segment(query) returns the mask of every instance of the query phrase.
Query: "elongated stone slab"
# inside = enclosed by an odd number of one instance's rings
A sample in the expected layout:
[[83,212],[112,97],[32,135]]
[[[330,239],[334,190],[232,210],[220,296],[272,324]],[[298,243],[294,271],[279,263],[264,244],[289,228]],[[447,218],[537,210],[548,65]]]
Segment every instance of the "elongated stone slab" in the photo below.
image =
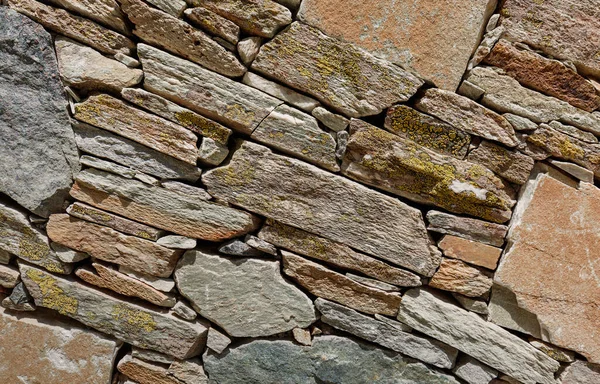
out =
[[414,75],[389,62],[375,57],[352,44],[343,42],[327,36],[315,28],[296,22],[261,48],[259,54],[252,64],[252,69],[276,79],[292,87],[312,95],[325,104],[351,117],[358,117],[378,114],[384,109],[392,105],[406,100],[413,95],[424,82]]
[[484,140],[478,147],[470,152],[467,158],[468,161],[481,164],[510,182],[520,185],[524,184],[528,179],[531,172],[534,166],[534,160],[530,157],[522,153],[508,150],[500,146]]
[[93,257],[106,261],[129,267],[137,271],[161,277],[168,277],[172,273],[181,252],[160,246],[153,242],[135,237],[122,234],[110,228],[77,219],[65,214],[55,214],[50,217],[47,227],[49,237],[54,241],[78,251],[87,253]]
[[497,222],[504,222],[509,219],[514,201],[507,193],[505,184],[491,172],[483,166],[436,153],[411,141],[380,129],[360,120],[352,120],[351,125],[352,132],[342,164],[342,172],[355,180],[378,187],[395,194],[418,202],[439,206],[456,213],[464,213]]
[[482,243],[459,237],[450,235],[445,235],[438,244],[438,246],[443,252],[445,256],[459,259],[468,263],[484,267],[493,270],[495,270],[503,249],[490,246]]
[[237,44],[239,40],[240,30],[239,26],[227,19],[203,7],[197,7],[185,10],[185,16],[194,24],[205,30],[207,32],[218,37],[222,38],[232,44]]
[[120,135],[178,159],[196,165],[197,149],[196,144],[197,138],[192,132],[180,126],[161,118],[132,107],[124,102],[106,94],[90,96],[85,102],[76,104],[74,117],[79,120]]
[[394,267],[381,261],[356,251],[345,245],[278,222],[273,221],[262,227],[258,235],[262,239],[276,246],[286,249],[295,253],[317,259],[341,268],[359,272],[388,283],[401,286],[421,286],[421,278],[413,273]]
[[386,323],[362,314],[342,305],[324,299],[319,297],[314,303],[321,314],[321,321],[338,329],[395,351],[441,368],[452,368],[458,354],[457,350],[440,342],[405,332]]
[[408,291],[404,296],[398,316],[400,321],[427,335],[450,345],[485,364],[527,384],[555,384],[553,373],[561,366],[555,361],[523,340],[496,325],[482,319],[477,315],[464,310],[456,306],[424,289],[416,288]]
[[195,64],[166,53],[144,44],[138,44],[138,52],[145,72],[144,88],[203,115],[215,120],[243,133],[250,134],[263,119],[276,107],[283,102],[257,90],[207,70]]
[[34,0],[10,0],[8,5],[12,8],[36,21],[51,30],[81,42],[107,54],[114,55],[118,53],[129,55],[133,52],[135,45],[131,40],[124,36],[84,18],[72,14],[62,9],[54,8]]
[[208,171],[202,179],[211,195],[265,216],[339,242],[426,275],[432,275],[440,260],[439,251],[431,245],[420,212],[394,199],[360,185],[345,178],[328,173],[301,161],[274,154],[267,148],[250,142],[243,142],[227,166]]
[[465,132],[491,140],[497,141],[510,147],[516,146],[518,142],[511,124],[503,117],[494,112],[463,96],[447,91],[432,88],[427,90],[422,98],[419,99],[415,105],[417,109],[434,116],[444,121]]
[[120,0],[122,8],[130,20],[135,25],[134,34],[144,41],[190,60],[222,75],[234,77],[243,75],[247,70],[233,54],[220,45],[203,32],[195,28],[183,21],[162,11],[156,9],[149,6],[141,0]]
[[129,28],[126,23],[126,16],[119,7],[119,3],[115,0],[50,0],[50,3],[66,9],[97,22],[124,34],[130,34]]
[[470,266],[459,260],[444,258],[438,270],[433,276],[429,282],[429,286],[436,288],[461,294],[468,297],[479,297],[485,295],[491,288],[493,283],[491,278],[478,269]]
[[258,223],[256,218],[252,215],[233,208],[185,196],[179,193],[160,187],[146,185],[138,181],[125,179],[118,176],[95,170],[87,170],[79,173],[71,192],[72,197],[94,206],[146,224],[185,236],[214,241],[219,241],[243,235],[255,229]]
[[260,90],[272,96],[284,101],[297,108],[309,113],[321,104],[318,101],[314,99],[299,93],[294,90],[264,78],[251,72],[247,72],[244,76],[242,80],[243,83],[252,87]]
[[252,133],[251,138],[266,145],[334,172],[340,171],[335,157],[336,143],[333,137],[319,127],[316,118],[286,105],[281,105],[268,115]]
[[465,217],[461,217],[433,210],[427,213],[426,217],[429,224],[427,229],[431,231],[457,236],[467,239],[484,243],[495,246],[502,246],[508,229],[507,227],[503,225],[490,223],[480,220]]
[[286,251],[282,251],[284,269],[284,273],[289,276],[314,295],[334,301],[360,311],[371,314],[380,314],[396,316],[401,299],[400,294],[387,292],[360,284],[343,275],[328,269],[318,264]]
[[118,371],[127,376],[127,378],[133,380],[137,383],[146,384],[144,383],[163,384],[180,384],[181,382],[172,377],[169,376],[167,370],[164,366],[140,359],[136,357],[132,357],[132,354],[129,354],[120,360],[117,366]]
[[153,350],[183,359],[197,355],[203,350],[208,329],[208,323],[199,321],[191,322],[178,319],[165,312],[151,310],[144,307],[121,300],[76,282],[55,276],[34,267],[21,263],[20,268],[23,281],[38,306],[53,309],[90,327],[138,347]]

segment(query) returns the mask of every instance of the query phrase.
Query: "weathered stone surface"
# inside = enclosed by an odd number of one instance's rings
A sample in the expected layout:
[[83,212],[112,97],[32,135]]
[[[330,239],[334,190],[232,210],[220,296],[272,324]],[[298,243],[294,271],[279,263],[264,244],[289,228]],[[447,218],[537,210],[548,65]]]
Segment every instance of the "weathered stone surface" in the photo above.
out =
[[120,135],[180,160],[195,165],[197,156],[196,136],[188,130],[171,122],[133,107],[122,101],[106,94],[92,96],[82,103],[76,104],[74,117],[79,120]]
[[133,141],[81,122],[75,120],[73,127],[76,142],[80,150],[98,156],[109,159],[118,163],[151,175],[166,179],[181,179],[195,182],[201,176],[201,170],[193,164],[179,160]]
[[129,276],[141,281],[150,286],[160,291],[167,293],[173,291],[175,287],[175,283],[173,279],[167,278],[162,278],[138,272],[132,269],[125,266],[119,266],[119,272],[123,273]]
[[121,344],[98,333],[78,327],[71,322],[55,319],[47,313],[36,312],[36,317],[25,316],[24,314],[14,315],[0,308],[0,366],[3,383],[27,383],[61,384],[68,383],[104,384],[111,382],[112,365]]
[[187,7],[186,1],[182,0],[148,0],[148,4],[149,3],[169,14],[175,17],[180,17],[184,11]]
[[283,102],[252,88],[216,74],[190,62],[171,55],[144,44],[138,44],[138,52],[145,72],[144,88],[192,110],[215,120],[243,133],[250,134],[255,127],[274,109]]
[[587,363],[579,360],[567,367],[561,376],[561,384],[594,384],[600,380],[600,366],[592,364]]
[[398,319],[417,330],[458,349],[485,364],[511,376],[527,384],[541,383],[546,384],[555,384],[553,373],[559,368],[559,364],[518,337],[499,327],[482,319],[477,315],[466,311],[452,304],[424,289],[417,288],[408,291],[403,297],[403,301],[400,307]]
[[166,364],[171,364],[175,359],[171,356],[160,353],[155,351],[143,349],[136,347],[131,347],[131,356],[143,360],[150,362],[156,362]]
[[424,384],[459,384],[452,376],[430,368],[423,364],[412,359],[344,337],[334,336],[319,336],[314,339],[312,346],[301,346],[285,340],[270,341],[266,340],[258,340],[230,349],[229,353],[219,356],[208,354],[204,355],[205,368],[210,378],[221,384],[237,384],[243,382],[249,384],[293,384],[298,383],[315,384],[324,382],[334,384],[356,384],[371,383],[375,384],[416,382]]
[[204,322],[197,322],[193,323],[180,320],[166,313],[148,309],[116,298],[73,281],[55,276],[36,268],[21,263],[20,267],[22,279],[35,301],[36,305],[56,310],[60,313],[79,321],[84,324],[135,346],[153,350],[182,359],[194,356],[201,352],[204,347],[208,325]]
[[401,286],[417,286],[421,285],[420,277],[407,271],[396,268],[381,261],[356,251],[345,245],[307,232],[296,228],[273,221],[262,228],[258,235],[262,239],[287,250],[326,262],[338,267],[359,272],[385,282]]
[[324,125],[328,128],[338,133],[345,130],[348,127],[350,120],[341,115],[335,114],[322,107],[318,106],[312,110],[312,115],[320,121]]
[[547,355],[560,362],[564,362],[569,363],[575,361],[575,352],[565,350],[539,340],[530,337],[528,340],[531,345],[547,354]]
[[580,71],[600,77],[600,61],[597,48],[600,44],[600,15],[595,1],[591,0],[553,0],[541,2],[532,2],[525,0],[511,0],[505,2],[501,11],[502,17],[501,24],[506,28],[505,37],[512,41],[523,42],[554,57],[572,61]]
[[594,173],[587,169],[569,162],[565,162],[556,160],[548,160],[550,164],[573,176],[579,180],[589,183],[594,183]]
[[207,172],[202,179],[210,194],[267,217],[274,218],[285,224],[296,226],[387,260],[426,275],[432,275],[439,262],[439,251],[431,245],[420,212],[396,200],[346,179],[329,173],[297,160],[274,154],[265,147],[245,141],[235,153],[227,166]]
[[336,142],[332,136],[324,131],[319,127],[316,119],[312,116],[285,105],[281,105],[268,115],[252,133],[251,138],[266,145],[334,172],[340,171],[335,156]]
[[184,11],[185,15],[191,22],[212,35],[220,37],[233,44],[237,44],[239,40],[240,30],[239,26],[227,19],[203,7],[195,7]]
[[250,246],[244,242],[238,239],[234,239],[222,245],[218,249],[220,253],[227,255],[242,257],[259,257],[264,256],[263,252],[256,249]]
[[508,289],[497,284],[493,284],[491,298],[488,306],[489,314],[488,319],[497,325],[523,333],[531,335],[537,338],[541,338],[541,331],[539,322],[534,314],[524,309],[519,307],[515,294]]
[[575,127],[568,125],[562,123],[557,121],[552,121],[547,124],[554,129],[567,135],[571,136],[587,143],[598,144],[598,138],[592,133],[583,131]]
[[527,118],[510,113],[504,113],[502,116],[511,124],[516,131],[532,131],[538,128],[537,124]]
[[508,238],[510,246],[501,260],[494,280],[515,293],[519,306],[536,315],[543,332],[542,339],[551,343],[580,353],[593,363],[600,363],[600,346],[597,342],[600,331],[600,318],[597,303],[600,299],[600,286],[595,269],[600,261],[600,257],[595,250],[599,235],[598,230],[600,214],[600,190],[591,184],[581,183],[580,189],[574,189],[544,174],[539,174],[535,180],[529,183],[517,208]]
[[94,170],[87,170],[79,173],[70,194],[77,199],[97,207],[155,227],[161,228],[184,236],[214,241],[218,241],[243,235],[255,229],[258,223],[256,218],[252,215],[242,211],[213,203],[184,196],[179,193],[160,187],[149,186],[137,181],[125,179],[118,176]]
[[258,54],[261,45],[263,40],[262,38],[253,36],[240,40],[237,46],[237,51],[240,58],[245,65],[248,66],[252,63]]
[[125,22],[126,18],[125,14],[122,12],[117,1],[113,0],[50,0],[50,3],[66,9],[80,15],[105,25],[123,34],[129,34],[129,28]]
[[166,368],[157,364],[153,364],[136,358],[129,354],[120,360],[117,366],[118,370],[129,378],[140,384],[180,384],[181,382],[169,376]]
[[10,296],[4,298],[1,303],[1,307],[15,311],[22,311],[26,312],[35,311],[36,307],[32,299],[27,290],[22,282],[19,282],[11,292]]
[[101,264],[96,262],[91,264],[95,268],[95,273],[90,267],[83,267],[76,270],[76,275],[87,283],[103,288],[111,290],[125,296],[136,297],[162,307],[174,307],[176,300],[173,296],[165,294],[142,282]]
[[188,360],[177,360],[172,363],[168,370],[168,374],[178,380],[183,384],[208,384],[208,378],[205,373],[202,363],[198,358]]
[[231,339],[222,333],[215,329],[216,328],[211,327],[208,332],[207,341],[207,347],[218,354],[221,354],[228,347],[231,342]]
[[429,1],[404,1],[398,2],[391,0],[374,2],[329,0],[305,0],[300,8],[298,17],[303,21],[319,28],[329,35],[355,43],[378,56],[404,66],[410,66],[441,88],[455,91],[467,66],[470,57],[477,45],[486,20],[495,8],[497,2],[488,0],[435,2]]
[[197,3],[202,6],[236,23],[245,32],[252,35],[269,38],[273,37],[276,33],[279,30],[292,22],[291,14],[290,10],[271,0],[198,0]]
[[189,238],[184,236],[173,235],[169,235],[160,238],[157,240],[157,244],[161,245],[168,248],[177,249],[191,249],[195,248],[197,242],[196,239]]
[[466,355],[462,355],[456,365],[452,370],[455,375],[464,380],[469,384],[489,384],[491,380],[497,377],[498,373],[495,369],[489,367]]
[[465,132],[457,129],[450,125],[438,119],[419,112],[407,106],[399,105],[389,109],[386,116],[385,124],[385,128],[389,131],[399,136],[413,141],[421,145],[443,154],[453,156],[460,159],[464,158],[467,152],[471,140],[471,136]]
[[[179,299],[173,308],[172,307],[173,314],[185,320],[192,321],[197,318],[197,314],[191,306]],[[208,338],[207,343],[208,345]],[[209,335],[210,338],[210,332]]]
[[429,224],[427,229],[431,231],[457,236],[467,239],[496,246],[502,246],[508,229],[505,225],[490,223],[480,220],[465,217],[461,217],[437,211],[432,210],[427,213],[426,217]]
[[12,255],[6,251],[4,249],[0,248],[0,264],[4,264],[5,265],[9,264],[12,258]]
[[417,101],[416,108],[423,112],[430,114],[444,121],[465,132],[490,140],[497,141],[510,147],[516,146],[517,142],[512,125],[501,116],[494,112],[467,98],[448,91],[437,89],[430,89],[424,92],[424,96]]
[[481,100],[481,103],[501,113],[511,113],[525,117],[537,123],[546,122],[557,120],[600,136],[600,112],[589,113],[573,106],[568,103],[521,86],[518,81],[506,75],[500,70],[490,67],[476,67],[470,73],[467,80],[485,89],[486,93]]
[[204,189],[176,181],[164,181],[160,183],[162,187],[180,194],[186,196],[196,199],[208,201],[212,198]]
[[522,85],[548,95],[558,98],[586,111],[591,112],[600,107],[600,96],[592,84],[559,61],[548,59],[532,51],[520,50],[505,40],[500,40],[494,47],[489,55],[484,59],[484,63],[504,69],[506,73],[517,80]]
[[480,99],[482,95],[486,92],[483,89],[465,80],[461,84],[457,91],[457,93],[464,96],[476,101]]
[[14,288],[18,284],[19,280],[19,271],[15,268],[11,266],[7,265],[0,265],[0,287],[9,288]]
[[297,22],[263,46],[251,67],[256,70],[315,97],[325,104],[351,117],[358,117],[378,114],[384,109],[396,103],[405,101],[412,96],[424,82],[410,73],[391,63],[373,56],[352,44],[343,42],[325,35],[315,28]]
[[488,315],[489,312],[486,300],[479,298],[472,298],[455,293],[452,293],[452,295],[461,306],[467,310],[473,312],[484,315]]
[[115,59],[124,64],[130,68],[136,68],[140,66],[140,65],[139,61],[131,57],[119,52],[119,53],[115,54],[114,57]]
[[0,204],[0,249],[15,255],[20,258],[34,264],[39,265],[53,272],[67,274],[72,271],[72,267],[59,260],[49,245],[48,237],[40,230],[32,226],[29,222],[26,214],[21,211],[1,203]]
[[435,205],[457,213],[465,213],[497,222],[504,222],[509,219],[514,202],[506,190],[505,184],[490,171],[482,166],[437,153],[408,140],[378,128],[360,120],[351,120],[351,134],[342,166],[342,173],[358,181],[375,186],[400,196],[422,203]]
[[334,301],[360,311],[371,314],[377,313],[387,315],[396,316],[401,299],[400,293],[392,293],[368,287],[356,282],[341,274],[328,269],[318,264],[286,251],[282,251],[284,269],[284,273],[289,276],[314,295]]
[[105,160],[95,157],[86,155],[82,155],[79,160],[82,167],[90,167],[105,171],[111,173],[117,174],[123,177],[131,179],[135,177],[136,171],[128,167],[122,166],[113,162]]
[[374,279],[357,275],[350,273],[345,273],[345,276],[359,283],[369,287],[378,289],[389,292],[396,292],[400,291],[400,287],[393,285]]
[[141,82],[143,75],[142,70],[130,68],[116,60],[107,58],[98,52],[84,45],[66,38],[59,37],[55,41],[55,46],[57,54],[59,69],[63,82],[68,85],[78,88],[83,88],[89,90],[108,90],[119,91],[123,88],[133,86]]
[[451,368],[459,352],[453,348],[436,341],[404,332],[385,323],[333,302],[319,298],[314,302],[321,315],[321,321],[343,331],[403,354],[417,359],[440,368]]
[[205,164],[216,166],[222,163],[226,159],[229,154],[229,149],[226,145],[219,143],[214,140],[206,137],[202,138],[202,142],[198,151],[198,160]]
[[230,259],[206,252],[198,251],[188,251],[181,260],[175,273],[175,277],[180,293],[191,301],[200,315],[218,324],[230,335],[236,337],[251,337],[266,336],[288,331],[296,327],[306,327],[316,321],[314,308],[310,299],[301,291],[281,278],[279,262],[254,259]]
[[443,290],[454,292],[470,297],[478,297],[483,295],[491,289],[492,285],[492,279],[484,274],[476,268],[471,267],[459,260],[449,259],[444,258],[441,263],[440,267],[430,280],[429,286]]
[[438,244],[438,247],[443,251],[445,256],[464,261],[471,264],[494,270],[502,253],[502,249],[494,247],[474,241],[451,235],[445,235]]
[[63,214],[55,214],[50,217],[47,227],[48,235],[52,240],[76,250],[87,253],[91,256],[101,260],[127,266],[137,271],[167,278],[172,272],[181,253],[158,245],[154,242],[136,237],[124,235],[108,227],[98,225]]
[[29,210],[41,216],[46,217],[53,212],[59,211],[72,182],[73,174],[78,171],[77,151],[65,108],[66,102],[61,84],[58,78],[57,64],[51,37],[40,25],[4,6],[0,11],[0,34],[2,38],[0,49],[0,59],[3,68],[0,78],[0,97],[2,104],[0,115],[0,131],[2,135],[0,146],[0,192],[4,193]]
[[264,78],[251,72],[247,72],[241,81],[245,84],[260,90],[270,95],[286,102],[309,113],[321,104],[317,100],[301,94],[289,88]]
[[525,183],[529,177],[534,165],[534,160],[530,157],[522,153],[508,150],[500,146],[484,140],[478,147],[470,152],[467,158],[468,161],[481,164],[494,172],[503,178],[513,183],[520,185]]
[[104,53],[112,55],[119,53],[129,55],[133,52],[135,45],[131,40],[124,36],[95,23],[85,18],[74,15],[62,9],[51,7],[35,0],[11,0],[8,2],[10,7],[36,21],[45,27],[53,31],[83,43]]
[[264,240],[259,238],[252,235],[246,235],[244,240],[247,245],[255,249],[273,256],[277,256],[277,248],[272,244]]

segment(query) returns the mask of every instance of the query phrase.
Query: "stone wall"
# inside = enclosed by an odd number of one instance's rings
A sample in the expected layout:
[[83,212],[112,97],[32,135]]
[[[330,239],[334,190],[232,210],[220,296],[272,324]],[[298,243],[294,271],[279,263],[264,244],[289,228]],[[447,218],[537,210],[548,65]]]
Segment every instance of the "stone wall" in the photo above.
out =
[[597,0],[404,0],[4,0],[0,12],[0,383],[164,384],[239,383],[600,384],[600,102],[600,5]]

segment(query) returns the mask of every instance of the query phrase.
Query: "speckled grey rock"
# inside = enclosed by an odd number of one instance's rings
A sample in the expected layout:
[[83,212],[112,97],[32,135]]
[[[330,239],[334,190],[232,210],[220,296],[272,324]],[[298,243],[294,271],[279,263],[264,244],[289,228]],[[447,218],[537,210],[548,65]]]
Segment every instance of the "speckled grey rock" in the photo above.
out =
[[495,369],[489,367],[466,355],[462,355],[453,370],[453,373],[470,384],[489,384],[491,380],[497,377],[498,373]]

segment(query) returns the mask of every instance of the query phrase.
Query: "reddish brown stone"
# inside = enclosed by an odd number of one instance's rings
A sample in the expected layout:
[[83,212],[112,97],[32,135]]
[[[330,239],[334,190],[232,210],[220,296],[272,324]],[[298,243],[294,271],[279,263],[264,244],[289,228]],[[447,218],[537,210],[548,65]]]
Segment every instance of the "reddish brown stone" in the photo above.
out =
[[492,285],[492,279],[482,273],[479,269],[472,267],[461,261],[452,259],[443,259],[439,269],[431,279],[429,285],[432,287],[461,294],[470,297],[478,297],[483,295],[489,291]]
[[496,269],[497,263],[502,251],[502,249],[491,246],[478,242],[446,234],[438,244],[445,256],[462,260],[468,263],[484,267],[492,270]]

